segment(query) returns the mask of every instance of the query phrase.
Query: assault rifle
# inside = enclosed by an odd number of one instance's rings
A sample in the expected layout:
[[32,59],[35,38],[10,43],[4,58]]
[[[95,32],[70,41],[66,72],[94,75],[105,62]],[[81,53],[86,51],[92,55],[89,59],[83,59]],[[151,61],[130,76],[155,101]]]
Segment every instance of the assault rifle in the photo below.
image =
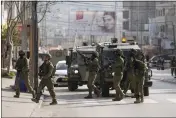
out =
[[90,60],[92,59],[88,57],[87,57],[79,51],[77,49],[78,54],[84,59],[84,63],[87,65],[88,65]]

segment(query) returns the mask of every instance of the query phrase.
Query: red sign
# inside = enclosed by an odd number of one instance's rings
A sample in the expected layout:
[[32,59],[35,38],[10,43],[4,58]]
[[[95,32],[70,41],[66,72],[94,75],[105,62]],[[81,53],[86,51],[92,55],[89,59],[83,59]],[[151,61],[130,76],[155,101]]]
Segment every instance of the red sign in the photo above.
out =
[[76,14],[76,20],[84,19],[83,18],[83,11],[77,11]]

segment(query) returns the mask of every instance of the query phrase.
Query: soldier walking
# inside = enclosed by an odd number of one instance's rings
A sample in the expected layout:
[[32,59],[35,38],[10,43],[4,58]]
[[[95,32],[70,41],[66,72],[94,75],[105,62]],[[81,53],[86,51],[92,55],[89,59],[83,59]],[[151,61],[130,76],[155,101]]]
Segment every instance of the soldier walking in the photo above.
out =
[[28,76],[29,72],[29,63],[27,58],[23,56],[25,56],[25,55],[24,51],[20,50],[19,53],[19,59],[17,61],[15,68],[17,70],[17,74],[15,83],[16,91],[16,95],[14,95],[15,98],[19,98],[20,94],[20,80],[23,79],[25,84],[25,85],[30,93],[32,93],[32,97],[35,98],[35,93],[32,87],[29,83],[30,83],[29,80]]
[[120,87],[120,83],[122,79],[123,75],[124,61],[122,57],[121,58],[122,54],[122,51],[118,49],[116,53],[117,55],[117,59],[115,63],[112,68],[114,73],[113,81],[114,87],[116,91],[116,95],[114,99],[111,100],[115,101],[119,101],[123,99],[124,97],[124,95]]
[[88,87],[89,92],[88,96],[85,97],[85,99],[89,99],[92,98],[92,90],[93,88],[96,94],[97,94],[97,98],[98,97],[100,96],[100,92],[96,86],[95,85],[96,80],[97,76],[97,73],[99,69],[98,57],[97,59],[98,55],[97,51],[96,53],[95,51],[92,55],[91,60],[89,60],[88,65],[89,74],[87,87]]
[[136,101],[133,103],[139,103],[144,102],[144,97],[143,88],[144,82],[145,72],[147,68],[144,62],[141,61],[136,59],[134,55],[132,56],[133,60],[134,68],[135,82],[134,81],[135,91],[134,89]]
[[50,61],[51,57],[52,59],[51,55],[46,55],[44,61],[45,62],[41,65],[39,75],[41,76],[41,80],[39,85],[36,98],[34,98],[31,100],[37,103],[38,103],[41,96],[42,91],[41,93],[41,91],[45,88],[43,87],[47,86],[49,92],[51,97],[52,97],[52,103],[51,101],[50,105],[54,105],[57,104],[56,95],[54,90],[54,86],[52,81],[52,77],[54,69],[54,67],[52,63]]
[[126,95],[126,94],[130,87],[131,87],[132,90],[134,90],[134,78],[135,80],[134,75],[133,62],[131,57],[129,57],[125,65],[125,69],[127,77],[127,80],[125,81],[125,85],[123,93]]

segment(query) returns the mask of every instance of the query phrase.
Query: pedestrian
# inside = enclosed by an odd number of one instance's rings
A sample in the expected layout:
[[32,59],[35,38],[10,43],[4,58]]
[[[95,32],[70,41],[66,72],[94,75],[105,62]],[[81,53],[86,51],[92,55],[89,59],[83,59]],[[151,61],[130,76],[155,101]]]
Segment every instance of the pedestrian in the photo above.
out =
[[174,74],[176,79],[176,57],[175,55],[171,61],[171,75],[174,76]]
[[31,85],[30,84],[28,76],[29,72],[29,62],[27,58],[26,59],[24,51],[20,50],[19,53],[19,59],[17,61],[15,68],[17,71],[16,80],[15,84],[17,85],[15,85],[16,89],[16,95],[14,95],[14,97],[19,98],[20,94],[20,83],[21,79],[23,79],[25,84],[25,85],[30,93],[32,93],[32,97],[35,98],[35,93]]
[[54,85],[52,79],[54,68],[54,67],[50,60],[52,58],[50,54],[46,55],[43,63],[40,68],[40,70],[39,75],[41,76],[41,80],[38,88],[36,98],[34,98],[31,100],[37,103],[38,103],[41,96],[42,91],[41,93],[42,89],[43,90],[46,85],[48,90],[50,94],[50,95],[52,98],[52,103],[51,101],[50,105],[54,105],[57,104],[56,95],[54,89]]
[[133,59],[134,69],[135,80],[133,81],[135,81],[134,84],[135,88],[134,90],[136,101],[133,103],[139,103],[144,102],[144,97],[143,88],[144,82],[145,72],[147,68],[144,62],[141,61],[136,59],[135,56],[132,56]]
[[158,58],[157,63],[157,70],[160,70],[161,68],[161,58],[162,57]]
[[124,62],[123,58],[120,56],[122,56],[122,52],[119,48],[116,52],[117,57],[116,61],[114,65],[112,65],[112,69],[114,73],[113,81],[114,87],[116,91],[116,95],[114,99],[111,100],[115,101],[119,101],[123,99],[124,97],[124,95],[121,89],[120,84],[123,77]]
[[88,96],[87,96],[83,98],[88,99],[92,98],[92,90],[94,89],[95,92],[98,98],[100,96],[100,92],[98,88],[97,88],[95,84],[97,76],[97,74],[99,70],[99,64],[97,56],[98,58],[98,52],[95,51],[92,55],[90,60],[88,62],[88,68],[89,74],[88,81],[87,85],[89,93]]

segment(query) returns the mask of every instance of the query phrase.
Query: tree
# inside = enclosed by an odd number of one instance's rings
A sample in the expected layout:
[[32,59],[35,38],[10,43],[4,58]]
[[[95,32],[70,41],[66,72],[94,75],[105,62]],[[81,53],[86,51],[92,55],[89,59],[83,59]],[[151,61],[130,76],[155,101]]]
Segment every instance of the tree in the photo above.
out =
[[5,39],[6,40],[5,43],[4,52],[2,56],[3,58],[3,60],[7,60],[8,64],[7,62],[7,73],[11,72],[10,71],[10,67],[12,67],[12,54],[14,42],[16,44],[18,42],[17,37],[18,32],[17,31],[16,26],[19,21],[20,23],[21,18],[20,20],[20,17],[26,7],[20,10],[16,16],[12,17],[13,14],[12,13],[13,9],[14,11],[13,7],[14,8],[16,3],[17,3],[19,2],[9,1],[5,1],[4,4],[6,4],[8,6],[7,10],[8,8],[7,23],[6,21],[7,29],[4,27],[3,26],[4,30],[3,28],[4,31],[2,35],[4,40]]

